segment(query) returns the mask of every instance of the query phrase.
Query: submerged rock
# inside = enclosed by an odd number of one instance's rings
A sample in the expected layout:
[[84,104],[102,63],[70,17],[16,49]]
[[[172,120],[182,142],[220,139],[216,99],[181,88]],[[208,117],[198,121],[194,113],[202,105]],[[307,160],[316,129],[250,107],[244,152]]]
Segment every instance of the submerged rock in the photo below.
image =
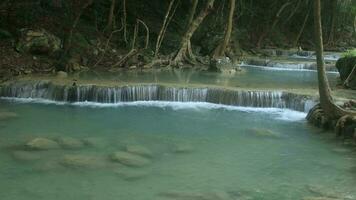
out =
[[106,166],[102,159],[99,158],[94,156],[80,155],[66,155],[60,160],[60,164],[67,167],[74,168],[98,168]]
[[149,172],[147,171],[142,171],[126,169],[124,169],[116,171],[117,176],[118,175],[125,180],[130,181],[132,181],[142,179],[148,176],[149,174]]
[[107,142],[102,138],[98,138],[92,137],[94,138],[86,138],[82,140],[83,144],[86,146],[98,148],[101,148],[107,146]]
[[304,197],[303,200],[344,200],[342,199],[338,198],[334,198],[330,197],[332,198],[326,197]]
[[228,193],[223,191],[216,191],[203,193],[199,193],[181,192],[174,191],[172,192],[168,192],[160,193],[159,195],[170,199],[185,200],[232,200],[232,199]]
[[118,162],[127,166],[136,167],[142,167],[150,164],[151,162],[151,161],[143,157],[133,154],[125,152],[120,151],[114,153],[110,156],[111,160],[115,162]]
[[26,143],[25,147],[26,146],[29,150],[43,150],[58,149],[60,147],[58,143],[52,140],[44,138],[36,138]]
[[194,147],[192,145],[183,143],[181,144],[176,144],[173,149],[173,152],[176,153],[190,153],[194,151]]
[[153,155],[152,151],[143,146],[137,145],[127,145],[126,147],[126,151],[130,153],[146,157],[153,157]]
[[25,151],[21,151],[20,150],[12,152],[12,156],[15,160],[22,161],[33,161],[41,159],[41,156],[32,152]]
[[281,138],[281,134],[277,132],[273,131],[269,129],[257,128],[252,128],[247,131],[255,136],[259,137],[276,138]]
[[75,149],[82,148],[84,145],[84,143],[80,140],[69,137],[61,137],[56,140],[61,147],[67,149]]
[[15,113],[14,112],[0,111],[0,120],[5,120],[18,117],[19,116]]

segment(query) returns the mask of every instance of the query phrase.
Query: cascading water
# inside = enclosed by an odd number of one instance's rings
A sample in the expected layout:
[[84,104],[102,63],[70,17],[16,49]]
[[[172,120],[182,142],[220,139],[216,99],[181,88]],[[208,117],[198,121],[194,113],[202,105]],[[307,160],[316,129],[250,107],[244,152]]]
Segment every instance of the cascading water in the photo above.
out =
[[165,101],[188,102],[206,102],[219,104],[240,106],[249,107],[263,107],[286,108],[306,112],[310,109],[314,102],[311,98],[304,95],[299,95],[291,93],[279,91],[255,91],[235,90],[219,88],[202,88],[174,87],[159,85],[145,85],[119,86],[111,87],[91,85],[80,85],[76,86],[60,85],[55,84],[50,81],[23,81],[19,82],[14,82],[3,85],[0,89],[0,97],[30,98],[35,98],[66,102],[86,102],[113,103],[137,101]]

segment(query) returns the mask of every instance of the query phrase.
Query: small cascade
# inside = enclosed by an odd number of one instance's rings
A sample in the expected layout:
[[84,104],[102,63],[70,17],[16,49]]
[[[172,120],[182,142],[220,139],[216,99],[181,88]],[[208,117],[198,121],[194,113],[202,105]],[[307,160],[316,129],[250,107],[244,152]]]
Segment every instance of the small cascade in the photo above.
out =
[[[297,61],[299,62],[286,61],[282,61],[266,59],[252,58],[244,61],[243,60],[242,66],[256,66],[267,67],[273,69],[277,69],[284,70],[282,69],[289,70],[311,70],[315,71],[317,70],[317,66],[315,62],[303,62]],[[326,63],[325,66],[327,71],[330,72],[337,72],[337,69],[333,63]]]
[[65,102],[86,102],[113,103],[137,101],[165,101],[188,102],[205,102],[228,105],[251,107],[263,107],[286,108],[306,112],[309,110],[313,102],[310,97],[279,91],[254,91],[236,90],[217,88],[206,88],[174,87],[159,85],[141,85],[106,87],[107,86],[85,85],[72,86],[64,85],[58,85],[48,81],[23,81],[8,83],[0,87],[0,97],[6,97],[44,99]]

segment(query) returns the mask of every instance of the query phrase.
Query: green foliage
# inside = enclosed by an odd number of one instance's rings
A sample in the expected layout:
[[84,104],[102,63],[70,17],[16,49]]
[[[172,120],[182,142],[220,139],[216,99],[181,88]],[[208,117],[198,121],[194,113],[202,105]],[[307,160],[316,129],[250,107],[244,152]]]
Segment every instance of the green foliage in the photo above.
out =
[[343,56],[341,57],[356,57],[356,49],[352,49],[350,50],[349,50],[341,55]]

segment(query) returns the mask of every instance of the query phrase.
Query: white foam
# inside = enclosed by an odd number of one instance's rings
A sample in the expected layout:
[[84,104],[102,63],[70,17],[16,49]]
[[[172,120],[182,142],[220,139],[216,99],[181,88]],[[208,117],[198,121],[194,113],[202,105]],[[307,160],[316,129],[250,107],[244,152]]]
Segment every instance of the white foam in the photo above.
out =
[[1,97],[0,99],[11,101],[19,103],[34,103],[45,104],[64,105],[84,107],[100,108],[117,107],[151,107],[166,108],[170,108],[174,110],[193,110],[197,111],[202,110],[219,110],[219,109],[231,111],[237,111],[251,113],[257,113],[255,112],[270,114],[275,119],[286,121],[300,121],[305,119],[306,113],[296,111],[288,109],[274,108],[265,108],[247,107],[224,105],[220,104],[216,104],[204,102],[182,102],[160,101],[140,101],[130,102],[108,103],[86,102],[76,102],[72,103],[66,102],[61,102],[43,99],[23,98],[17,98]]
[[[292,68],[288,68],[274,67],[266,66],[252,65],[244,64],[240,66],[245,67],[250,67],[262,69],[268,71],[291,71],[308,72],[312,72],[316,73],[318,71],[309,69]],[[340,72],[334,71],[326,71],[326,73],[333,74],[337,74]]]

